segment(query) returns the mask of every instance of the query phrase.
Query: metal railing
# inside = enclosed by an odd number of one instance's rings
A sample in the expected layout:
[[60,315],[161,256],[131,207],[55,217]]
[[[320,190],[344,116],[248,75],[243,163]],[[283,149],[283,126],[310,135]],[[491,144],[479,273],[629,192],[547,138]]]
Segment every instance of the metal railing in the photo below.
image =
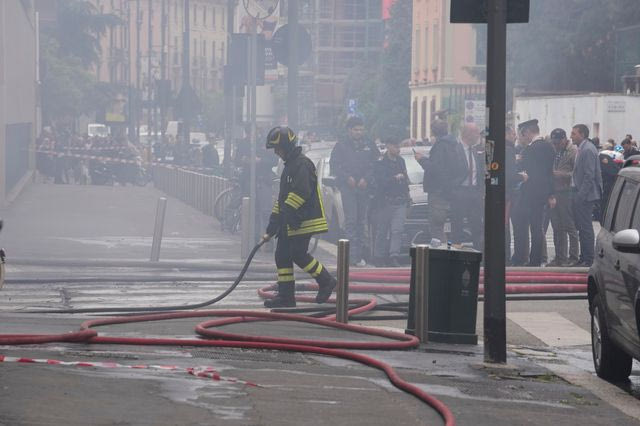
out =
[[173,197],[178,199],[204,213],[208,215],[213,215],[214,203],[218,195],[223,191],[231,187],[231,183],[224,177],[208,175],[175,167],[168,167],[159,165],[155,165],[152,171],[154,184],[156,188]]

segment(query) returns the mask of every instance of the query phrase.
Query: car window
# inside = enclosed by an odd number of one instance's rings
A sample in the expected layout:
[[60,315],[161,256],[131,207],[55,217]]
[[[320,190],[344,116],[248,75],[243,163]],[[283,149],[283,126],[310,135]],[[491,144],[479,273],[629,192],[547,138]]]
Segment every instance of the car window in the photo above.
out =
[[621,192],[619,201],[616,210],[613,226],[613,231],[617,232],[625,229],[629,229],[631,225],[631,220],[633,215],[633,211],[637,200],[638,184],[627,179],[625,182]]
[[638,230],[640,233],[640,196],[637,198],[633,214],[632,224],[632,228]]
[[618,202],[619,197],[621,189],[624,183],[624,177],[619,176],[617,179],[609,197],[608,203],[605,214],[604,218],[603,227],[611,232],[612,229],[612,225],[615,209]]

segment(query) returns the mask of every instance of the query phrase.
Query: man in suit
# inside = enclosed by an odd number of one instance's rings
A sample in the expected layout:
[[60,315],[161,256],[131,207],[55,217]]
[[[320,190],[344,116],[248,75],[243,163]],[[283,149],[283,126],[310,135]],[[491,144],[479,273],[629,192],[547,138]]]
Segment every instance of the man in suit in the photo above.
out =
[[572,142],[579,148],[572,177],[574,190],[573,205],[574,221],[579,234],[580,246],[580,260],[573,266],[591,266],[594,259],[594,248],[595,240],[592,221],[594,205],[602,198],[603,188],[600,163],[597,148],[588,140],[589,128],[583,124],[577,124],[572,128],[571,137]]
[[541,136],[537,119],[522,122],[518,127],[521,139],[527,144],[522,153],[522,183],[520,191],[520,198],[513,215],[514,227],[514,252],[519,253],[526,252],[527,233],[531,232],[531,247],[528,266],[541,266],[544,237],[543,229],[544,213],[545,206],[553,200],[553,168],[555,157],[555,151],[552,145]]
[[458,163],[461,170],[461,174],[464,178],[461,183],[454,188],[452,200],[451,218],[452,242],[461,243],[468,240],[463,230],[464,219],[466,218],[470,231],[474,249],[482,251],[484,239],[483,225],[484,203],[483,205],[485,170],[485,160],[484,151],[479,143],[480,131],[474,123],[465,123],[460,131],[458,148]]

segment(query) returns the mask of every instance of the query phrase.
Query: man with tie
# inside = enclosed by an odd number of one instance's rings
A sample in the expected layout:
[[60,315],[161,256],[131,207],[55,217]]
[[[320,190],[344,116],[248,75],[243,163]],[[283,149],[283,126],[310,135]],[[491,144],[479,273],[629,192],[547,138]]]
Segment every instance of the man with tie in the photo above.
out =
[[531,245],[528,266],[541,266],[544,237],[543,227],[545,206],[548,204],[555,205],[555,198],[553,192],[553,170],[556,153],[554,147],[540,135],[538,120],[534,119],[521,123],[518,127],[520,137],[526,145],[522,153],[522,180],[520,202],[516,205],[513,217],[514,225],[514,249],[516,253],[525,253],[528,233],[531,232]]
[[484,158],[484,152],[479,144],[480,132],[475,123],[465,123],[460,131],[458,148],[458,155],[462,161],[458,162],[463,169],[464,180],[453,189],[451,217],[452,242],[457,243],[468,242],[469,238],[464,231],[464,219],[467,219],[468,230],[470,231],[474,249],[483,251],[483,220],[484,206],[483,202],[485,169]]

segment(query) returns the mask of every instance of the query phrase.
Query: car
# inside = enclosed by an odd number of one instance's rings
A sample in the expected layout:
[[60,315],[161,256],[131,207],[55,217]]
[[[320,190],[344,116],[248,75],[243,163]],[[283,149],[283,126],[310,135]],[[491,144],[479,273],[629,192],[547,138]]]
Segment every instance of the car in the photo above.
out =
[[633,359],[640,360],[640,168],[637,163],[627,162],[624,168],[620,170],[610,195],[604,215],[601,229],[597,236],[595,250],[595,260],[588,273],[588,304],[591,317],[591,332],[593,363],[597,375],[605,380],[620,381],[628,379],[631,372]]
[[[424,171],[414,157],[414,148],[408,147],[402,147],[400,154],[405,161],[409,178],[409,184],[411,204],[407,212],[407,217],[404,228],[402,250],[408,254],[410,245],[430,242],[430,236],[427,216],[428,204],[427,194],[423,192],[422,184]],[[340,192],[335,183],[335,177],[331,175],[330,164],[330,157],[333,146],[318,145],[317,147],[312,146],[305,154],[316,164],[323,197],[325,210],[330,229],[327,237],[329,241],[335,242],[345,234],[344,228],[345,220]],[[415,147],[416,150],[428,155],[430,147]],[[369,240],[372,240],[374,229],[368,228]]]

